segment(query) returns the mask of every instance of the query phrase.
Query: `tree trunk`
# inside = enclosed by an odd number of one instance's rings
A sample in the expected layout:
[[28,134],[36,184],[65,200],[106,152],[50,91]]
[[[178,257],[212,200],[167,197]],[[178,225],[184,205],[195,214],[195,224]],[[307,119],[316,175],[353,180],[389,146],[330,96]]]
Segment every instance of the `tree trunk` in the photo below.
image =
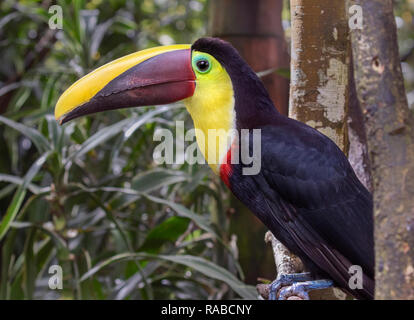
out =
[[[212,36],[219,37],[231,43],[235,46],[243,57],[256,72],[282,68],[289,68],[289,57],[284,37],[284,33],[281,22],[282,6],[283,2],[279,0],[210,0],[209,23],[209,32]],[[267,230],[263,225],[246,207],[233,197],[230,205],[235,208],[235,214],[231,220],[231,230],[238,235],[240,263],[246,272],[246,283],[256,284],[258,277],[274,278],[273,256],[270,250],[256,250],[263,246],[263,237]],[[281,113],[287,115],[289,96],[289,80],[273,73],[263,77],[262,80],[275,105]]]
[[401,70],[397,40],[396,27],[393,12],[392,0],[360,0],[347,2],[349,6],[357,4],[363,9],[363,28],[351,31],[357,92],[366,123],[367,140],[372,170],[374,197],[375,242],[376,260],[376,299],[414,299],[414,121],[412,113],[408,109]]
[[352,53],[351,53],[349,84],[348,132],[349,142],[349,153],[348,158],[358,178],[368,190],[372,193],[373,190],[370,164],[365,129],[364,116],[362,113],[357,94],[354,76],[352,58]]
[[347,154],[349,146],[347,128],[347,118],[349,90],[349,58],[348,21],[345,12],[345,1],[337,0],[309,1],[302,0],[291,0],[292,39],[291,60],[291,79],[289,116],[317,129],[329,137]]
[[[311,1],[307,0],[291,0],[291,21],[292,25],[291,38],[291,79],[289,116],[313,127],[325,134],[339,146],[345,154],[348,154],[349,146],[347,120],[349,96],[350,66],[350,50],[348,34],[348,23],[345,11],[345,1],[337,0]],[[344,299],[346,295],[340,294],[338,289],[325,290],[313,292],[311,299]]]
[[[289,57],[283,31],[281,20],[283,1],[279,0],[258,0],[254,1],[248,0],[210,0],[209,29],[212,36],[219,37],[231,43],[236,48],[251,67],[257,72],[273,69],[289,68]],[[262,80],[274,103],[280,112],[286,115],[288,114],[289,88],[289,80],[275,73],[272,73],[263,77]]]

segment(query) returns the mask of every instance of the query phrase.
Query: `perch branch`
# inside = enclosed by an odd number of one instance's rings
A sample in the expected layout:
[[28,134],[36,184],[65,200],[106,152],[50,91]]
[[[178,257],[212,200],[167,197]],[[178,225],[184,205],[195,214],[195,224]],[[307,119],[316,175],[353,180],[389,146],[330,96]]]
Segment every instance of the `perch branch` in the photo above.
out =
[[303,265],[299,258],[294,255],[278,240],[274,236],[269,230],[265,236],[265,242],[271,244],[272,246],[276,267],[278,275],[284,274],[288,274],[297,273],[303,271]]
[[[290,252],[282,243],[275,238],[273,234],[270,231],[265,234],[265,243],[271,243],[276,267],[277,276],[285,274],[290,274],[304,272],[304,267],[301,260]],[[310,293],[311,300],[343,300],[347,299],[347,295],[341,290],[337,288],[328,288],[330,289],[317,290]],[[269,296],[270,284],[258,284],[256,288],[261,297],[267,300]],[[290,300],[303,300],[300,296],[292,296],[287,299]]]
[[[286,247],[279,241],[278,241],[270,231],[268,231],[265,236],[265,242],[272,245],[273,252],[276,268],[277,275],[297,273],[303,271],[303,265],[299,258],[290,253]],[[257,290],[262,297],[267,300],[269,295],[270,288],[270,284],[260,284],[256,286]],[[302,300],[302,298],[295,296],[291,296],[288,300]]]

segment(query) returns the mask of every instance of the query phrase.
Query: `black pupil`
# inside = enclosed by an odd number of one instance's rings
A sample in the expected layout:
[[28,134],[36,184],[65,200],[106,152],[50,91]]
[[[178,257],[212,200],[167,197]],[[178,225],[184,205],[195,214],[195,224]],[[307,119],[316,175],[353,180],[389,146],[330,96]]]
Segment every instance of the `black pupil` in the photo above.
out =
[[200,71],[204,71],[208,70],[209,66],[209,62],[208,61],[203,59],[204,60],[200,60],[197,62],[197,66]]

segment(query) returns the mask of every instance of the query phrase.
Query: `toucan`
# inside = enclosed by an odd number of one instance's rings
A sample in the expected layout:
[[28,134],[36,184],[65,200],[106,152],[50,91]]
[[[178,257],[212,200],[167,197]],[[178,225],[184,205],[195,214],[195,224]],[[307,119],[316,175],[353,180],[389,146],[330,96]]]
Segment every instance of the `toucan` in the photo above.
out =
[[[217,38],[201,38],[191,45],[176,45],[156,47],[134,53],[118,59],[103,66],[88,74],[69,87],[60,97],[55,108],[55,117],[62,124],[77,117],[93,113],[121,108],[168,104],[182,100],[191,116],[195,127],[198,146],[212,168],[237,198],[247,206],[269,229],[279,241],[302,260],[307,272],[278,277],[271,285],[270,299],[286,299],[291,295],[301,295],[307,299],[309,291],[334,285],[353,295],[356,299],[372,299],[374,295],[374,266],[373,205],[372,196],[359,180],[345,155],[332,140],[312,127],[283,115],[278,112],[260,79],[231,44]],[[234,148],[240,148],[243,139],[228,139],[229,143],[213,144],[201,138],[197,132],[207,135],[210,128],[227,132],[248,132],[247,139],[253,139],[253,130],[260,130],[260,170],[255,174],[245,174],[244,170],[248,164],[232,159]],[[206,156],[213,149],[217,162]]]

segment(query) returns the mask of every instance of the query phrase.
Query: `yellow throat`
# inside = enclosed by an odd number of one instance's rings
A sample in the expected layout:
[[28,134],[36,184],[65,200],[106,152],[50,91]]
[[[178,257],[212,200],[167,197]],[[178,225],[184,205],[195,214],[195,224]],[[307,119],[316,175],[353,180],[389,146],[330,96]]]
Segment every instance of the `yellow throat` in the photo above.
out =
[[196,88],[193,96],[185,100],[185,105],[193,120],[196,131],[196,137],[199,148],[207,162],[216,174],[219,174],[220,164],[225,159],[233,139],[232,132],[235,128],[235,122],[234,95],[232,83],[230,77],[227,72],[213,56],[204,53],[193,51],[193,62],[197,55],[208,56],[212,66],[211,71],[206,74],[199,73],[196,68],[193,68],[196,74]]

